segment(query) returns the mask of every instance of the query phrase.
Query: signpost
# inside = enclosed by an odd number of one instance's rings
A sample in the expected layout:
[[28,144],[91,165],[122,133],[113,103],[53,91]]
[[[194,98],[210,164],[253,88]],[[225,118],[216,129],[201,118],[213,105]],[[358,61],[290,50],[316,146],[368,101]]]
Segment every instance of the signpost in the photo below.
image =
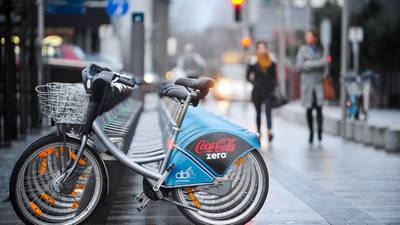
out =
[[349,30],[349,40],[350,40],[352,44],[353,58],[353,69],[355,74],[358,75],[359,73],[359,55],[360,51],[359,47],[359,43],[363,41],[363,35],[364,37],[363,30],[361,27],[350,27]]
[[86,0],[44,0],[44,9],[45,13],[60,14],[81,14],[86,13],[86,8],[85,4]]
[[[145,58],[145,33],[144,22],[145,16],[144,12],[133,12],[131,17],[132,21],[130,47],[130,54],[128,58],[129,59],[128,72],[136,75],[142,77],[144,76]],[[144,95],[141,95],[140,98],[143,99]]]
[[128,0],[108,0],[107,5],[107,13],[112,17],[119,17],[123,16],[128,12],[129,6]]

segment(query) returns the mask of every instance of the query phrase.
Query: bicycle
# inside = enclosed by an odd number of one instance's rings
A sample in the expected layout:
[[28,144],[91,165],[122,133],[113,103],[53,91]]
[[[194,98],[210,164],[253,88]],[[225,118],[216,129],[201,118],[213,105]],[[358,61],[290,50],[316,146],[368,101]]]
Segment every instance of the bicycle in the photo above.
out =
[[[163,121],[165,135],[164,153],[160,156],[150,156],[132,161],[109,139],[95,118],[125,99],[135,89],[139,82],[132,76],[116,73],[92,64],[82,71],[84,88],[71,85],[55,83],[36,87],[43,113],[49,116],[63,132],[59,135],[53,134],[44,137],[31,144],[20,157],[13,170],[10,185],[10,198],[17,214],[26,224],[78,224],[86,221],[106,195],[108,178],[107,169],[92,140],[96,136],[113,156],[124,165],[143,176],[143,191],[135,196],[143,208],[152,200],[162,200],[176,205],[185,217],[195,224],[243,224],[251,220],[260,210],[267,197],[269,183],[267,168],[258,150],[260,146],[257,136],[238,126],[211,114],[204,118],[202,111],[194,108],[213,86],[215,81],[207,78],[197,79],[181,78],[173,84],[164,85],[159,94],[174,100],[178,104],[175,109],[162,106],[165,111],[176,111],[170,115],[163,115],[168,119]],[[152,170],[144,166],[150,163],[156,163],[158,169]]]
[[347,117],[351,119],[358,120],[362,118],[367,121],[368,114],[371,88],[379,86],[379,74],[371,70],[367,70],[362,73],[358,75],[350,74],[343,76],[343,82],[345,86],[346,92],[346,99]]

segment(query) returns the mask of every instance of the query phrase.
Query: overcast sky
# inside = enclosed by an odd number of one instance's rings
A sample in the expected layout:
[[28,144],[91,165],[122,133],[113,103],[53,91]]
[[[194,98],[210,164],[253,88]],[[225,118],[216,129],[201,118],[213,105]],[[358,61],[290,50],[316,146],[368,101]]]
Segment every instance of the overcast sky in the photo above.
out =
[[[200,32],[212,25],[232,25],[233,17],[233,10],[231,4],[231,0],[171,0],[170,9],[171,28],[173,32]],[[311,5],[314,7],[321,7],[327,0],[311,0]],[[303,6],[306,4],[306,0],[288,0],[293,2],[296,6]],[[340,4],[343,0],[339,0]]]
[[230,13],[231,7],[229,0],[214,0],[210,1],[192,0],[172,0],[170,5],[170,9],[171,27],[174,31],[178,31],[187,32],[193,31],[195,32],[202,31],[211,25],[226,25],[231,23],[232,18],[229,17]]

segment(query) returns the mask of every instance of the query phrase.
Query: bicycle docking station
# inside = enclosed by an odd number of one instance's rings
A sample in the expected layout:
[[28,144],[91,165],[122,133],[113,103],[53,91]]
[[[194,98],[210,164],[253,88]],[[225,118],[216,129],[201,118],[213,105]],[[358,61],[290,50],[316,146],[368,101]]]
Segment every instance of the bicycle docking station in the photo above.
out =
[[[109,138],[120,150],[126,154],[129,150],[131,140],[135,133],[138,121],[143,110],[143,103],[138,96],[141,93],[135,92],[130,97],[117,105],[112,109],[97,118],[96,121],[102,128]],[[106,219],[111,207],[114,197],[112,193],[115,193],[118,189],[119,184],[126,167],[113,156],[107,153],[107,149],[95,134],[93,137],[93,146],[95,146],[98,151],[102,152],[100,155],[106,165],[108,173],[108,191],[106,201],[104,201],[94,213],[94,215],[84,224],[105,224]]]
[[[214,80],[207,78],[196,79],[180,78],[174,83],[165,83],[160,89],[160,99],[154,98],[145,103],[136,99],[132,93],[139,83],[135,77],[125,76],[91,64],[82,73],[84,86],[56,83],[39,86],[37,90],[43,112],[56,122],[58,128],[61,124],[81,125],[80,131],[75,130],[64,132],[63,136],[54,134],[43,137],[26,149],[14,168],[10,186],[10,195],[13,205],[21,219],[30,223],[55,222],[65,224],[102,224],[106,220],[123,174],[126,167],[142,177],[142,191],[132,197],[140,202],[136,210],[141,211],[152,201],[160,200],[176,205],[185,217],[195,224],[244,224],[253,218],[262,207],[268,192],[268,172],[261,155],[257,150],[260,146],[257,135],[221,117],[209,112],[197,106],[214,85]],[[141,131],[134,136],[135,130]]]

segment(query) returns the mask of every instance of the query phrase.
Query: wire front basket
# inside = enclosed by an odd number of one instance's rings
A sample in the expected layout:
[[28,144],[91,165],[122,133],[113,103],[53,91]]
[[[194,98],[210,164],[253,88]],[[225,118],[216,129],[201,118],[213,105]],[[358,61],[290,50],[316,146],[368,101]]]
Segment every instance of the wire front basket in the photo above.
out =
[[54,82],[44,85],[40,85],[35,88],[38,96],[42,113],[47,116],[51,119],[56,123],[61,124],[81,124],[83,123],[90,95],[86,93],[82,85],[81,84],[63,83],[58,83]]

